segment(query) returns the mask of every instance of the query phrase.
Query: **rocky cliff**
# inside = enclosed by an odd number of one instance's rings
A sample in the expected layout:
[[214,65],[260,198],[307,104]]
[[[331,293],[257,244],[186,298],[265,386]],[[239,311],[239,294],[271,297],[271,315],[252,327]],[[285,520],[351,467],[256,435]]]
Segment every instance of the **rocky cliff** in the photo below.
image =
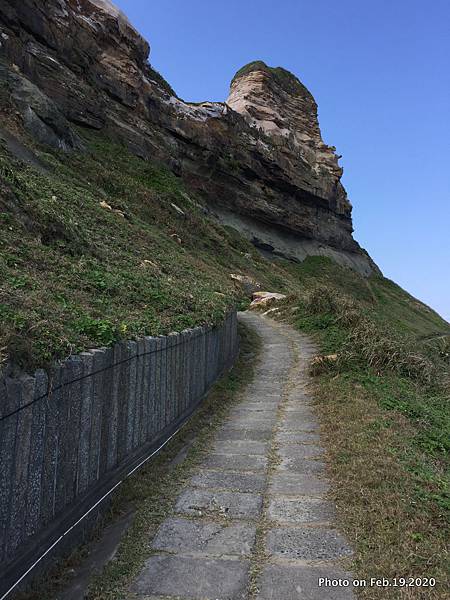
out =
[[[166,164],[207,202],[210,211],[221,221],[238,229],[263,250],[300,260],[310,254],[326,255],[367,275],[377,268],[352,237],[351,206],[340,181],[342,171],[334,150],[322,141],[317,118],[317,106],[311,94],[292,74],[280,68],[270,68],[261,62],[252,63],[239,71],[233,80],[227,102],[194,104],[182,101],[148,62],[149,46],[121,12],[107,0],[48,0],[44,3],[40,0],[0,0],[0,77],[2,110],[7,110],[40,144],[48,144],[66,151],[83,148],[82,133],[77,132],[75,126],[100,130],[126,144],[137,156]],[[3,139],[10,140],[11,132],[3,131]]]

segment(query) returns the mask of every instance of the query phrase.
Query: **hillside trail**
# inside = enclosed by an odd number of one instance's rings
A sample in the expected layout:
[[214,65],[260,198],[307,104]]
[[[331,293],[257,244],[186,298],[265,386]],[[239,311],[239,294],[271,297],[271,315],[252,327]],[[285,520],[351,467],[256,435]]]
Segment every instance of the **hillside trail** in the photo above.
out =
[[342,560],[351,555],[351,548],[335,526],[335,506],[326,499],[328,487],[318,425],[308,392],[307,364],[315,349],[310,340],[289,326],[252,313],[241,313],[239,319],[262,337],[263,347],[253,380],[243,391],[240,403],[231,409],[227,419],[216,433],[208,455],[176,500],[173,514],[163,522],[151,544],[154,553],[129,588],[127,599],[152,600],[178,599],[241,600],[346,600],[354,597],[350,587],[333,587],[319,584],[319,578],[351,580],[351,575],[341,569]]

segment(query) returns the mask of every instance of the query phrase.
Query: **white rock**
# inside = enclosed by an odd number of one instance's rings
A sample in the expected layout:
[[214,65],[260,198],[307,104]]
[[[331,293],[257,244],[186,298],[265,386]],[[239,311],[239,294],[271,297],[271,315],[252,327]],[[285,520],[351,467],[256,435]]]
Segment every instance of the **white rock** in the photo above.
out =
[[253,300],[250,305],[250,308],[255,307],[263,306],[286,298],[286,295],[278,293],[272,292],[255,292],[252,296]]

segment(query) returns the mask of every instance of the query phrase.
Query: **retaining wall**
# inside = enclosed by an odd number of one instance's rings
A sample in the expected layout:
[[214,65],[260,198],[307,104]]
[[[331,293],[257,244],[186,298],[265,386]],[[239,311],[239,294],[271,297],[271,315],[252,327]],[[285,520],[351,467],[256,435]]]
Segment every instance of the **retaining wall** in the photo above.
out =
[[0,383],[0,598],[37,559],[48,548],[91,508],[144,459],[168,439],[191,414],[217,378],[232,365],[238,351],[237,318],[234,311],[218,327],[200,327],[160,337],[146,337],[138,340],[118,343],[112,348],[94,350],[77,355],[54,367],[49,375],[40,369],[34,376],[4,377]]

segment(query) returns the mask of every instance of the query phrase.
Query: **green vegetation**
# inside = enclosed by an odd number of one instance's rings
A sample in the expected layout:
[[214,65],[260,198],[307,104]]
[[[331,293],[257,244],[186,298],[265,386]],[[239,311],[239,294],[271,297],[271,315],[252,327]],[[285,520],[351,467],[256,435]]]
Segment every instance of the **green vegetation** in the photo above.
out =
[[448,547],[450,507],[449,482],[450,419],[449,408],[449,389],[450,346],[448,337],[432,339],[438,332],[449,333],[449,325],[432,311],[419,303],[390,281],[377,277],[365,281],[335,268],[333,275],[319,258],[311,278],[312,261],[299,267],[299,275],[304,281],[304,292],[299,296],[290,298],[278,313],[279,318],[289,318],[300,330],[312,334],[324,353],[312,363],[312,372],[315,376],[315,394],[334,484],[333,495],[339,510],[341,523],[357,551],[353,568],[358,577],[435,577],[439,585],[434,589],[427,588],[402,591],[372,588],[361,589],[361,598],[422,598],[443,599],[448,589]]
[[371,319],[395,332],[397,331],[413,337],[429,337],[450,332],[450,325],[435,312],[403,290],[400,286],[381,276],[374,275],[368,278],[362,277],[350,270],[337,265],[329,258],[316,256],[309,258],[301,264],[286,264],[285,268],[295,280],[297,285],[304,295],[320,286],[328,288],[331,294],[344,295],[348,301],[354,301],[357,309],[370,315]]
[[223,228],[206,218],[199,201],[187,193],[179,179],[166,169],[133,156],[124,148],[97,134],[80,131],[88,151],[66,155],[37,152],[45,170],[39,170],[16,161],[0,145],[0,270],[2,274],[0,285],[0,353],[26,368],[32,368],[90,347],[109,345],[118,339],[147,334],[160,334],[220,319],[228,308],[244,299],[243,290],[230,277],[230,273],[243,273],[253,277],[269,287],[290,285],[279,273],[281,269],[270,270],[254,248],[231,230]]
[[312,97],[310,93],[297,77],[289,71],[281,67],[270,67],[262,61],[258,60],[249,63],[239,69],[233,78],[231,84],[239,78],[255,70],[263,71],[271,75],[278,85],[290,94],[297,95],[306,95]]

